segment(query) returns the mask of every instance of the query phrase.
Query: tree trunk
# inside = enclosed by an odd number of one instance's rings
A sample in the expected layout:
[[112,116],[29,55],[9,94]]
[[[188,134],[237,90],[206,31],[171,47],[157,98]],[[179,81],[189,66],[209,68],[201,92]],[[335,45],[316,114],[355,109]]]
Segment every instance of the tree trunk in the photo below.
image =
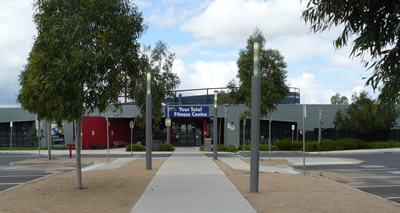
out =
[[50,161],[52,158],[51,153],[52,137],[51,121],[47,121],[48,125],[48,142],[47,140],[48,144],[48,157]]
[[82,118],[80,117],[77,121],[77,127],[76,142],[75,146],[76,154],[76,187],[80,189],[83,189],[82,179],[81,164],[81,134],[82,122]]

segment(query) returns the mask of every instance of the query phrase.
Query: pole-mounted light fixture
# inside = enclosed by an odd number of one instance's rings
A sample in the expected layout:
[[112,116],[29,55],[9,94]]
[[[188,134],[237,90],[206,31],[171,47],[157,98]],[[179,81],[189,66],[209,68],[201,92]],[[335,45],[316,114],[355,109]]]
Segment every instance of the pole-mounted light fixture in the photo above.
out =
[[217,108],[217,102],[218,92],[216,89],[214,92],[214,108]]
[[149,72],[147,72],[147,94],[150,95],[151,93],[151,73]]
[[257,40],[255,40],[253,44],[254,53],[253,56],[253,67],[254,65],[253,73],[254,77],[259,77],[259,57],[260,53],[259,55],[260,49],[260,42]]

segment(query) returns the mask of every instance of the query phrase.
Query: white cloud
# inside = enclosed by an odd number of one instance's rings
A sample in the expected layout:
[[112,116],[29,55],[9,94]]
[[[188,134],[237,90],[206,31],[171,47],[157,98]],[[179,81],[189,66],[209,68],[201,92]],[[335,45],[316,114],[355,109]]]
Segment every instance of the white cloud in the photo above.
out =
[[164,28],[172,25],[175,24],[176,20],[175,11],[174,7],[169,7],[162,15],[160,11],[154,13],[158,15],[152,15],[147,18],[146,17],[147,21],[156,25],[160,28]]
[[152,6],[152,5],[151,1],[143,0],[137,0],[133,2],[135,3],[134,4],[138,6],[138,7],[142,9],[147,8]]
[[193,36],[197,38],[211,38],[219,44],[230,43],[243,44],[256,27],[260,28],[264,33],[267,39],[295,34],[301,32],[305,32],[303,23],[301,22],[300,17],[303,6],[300,5],[300,2],[295,2],[292,0],[272,0],[268,1],[252,0],[217,0],[208,4],[208,7],[199,15],[192,18],[181,26],[182,31],[193,33]]
[[208,45],[211,43],[209,40],[201,40],[197,41],[182,45],[171,45],[170,47],[171,51],[175,53],[178,56],[183,56],[191,52],[192,51],[198,51],[199,49]]
[[[237,71],[237,67],[236,62],[232,61],[198,61],[192,64],[185,66],[184,62],[180,59],[175,59],[173,67],[173,72],[177,73],[180,78],[181,82],[179,89],[209,88],[214,87],[225,87],[229,81],[236,78]],[[204,93],[204,91],[201,92]]]
[[2,1],[2,7],[0,7],[0,84],[0,89],[1,93],[0,98],[0,105],[5,106],[16,106],[16,98],[19,89],[18,76],[23,67],[26,63],[27,58],[33,42],[33,37],[36,33],[35,26],[33,22],[33,13],[31,1],[21,0],[10,0],[6,1]]

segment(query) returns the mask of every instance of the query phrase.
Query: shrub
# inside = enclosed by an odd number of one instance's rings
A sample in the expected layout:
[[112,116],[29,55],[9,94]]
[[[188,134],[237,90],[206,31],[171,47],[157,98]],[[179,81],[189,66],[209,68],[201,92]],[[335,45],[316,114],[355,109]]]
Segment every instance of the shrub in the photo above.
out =
[[291,143],[290,139],[284,139],[280,140],[280,141],[276,143],[277,148],[280,150],[291,150],[292,145],[292,141]]
[[[144,146],[140,144],[133,144],[132,147],[132,151],[146,151],[146,150],[145,146]],[[131,149],[131,145],[129,143],[126,147],[126,151],[128,152],[129,151],[130,153]]]
[[367,146],[366,142],[359,139],[348,138],[345,138],[335,141],[335,149],[338,150],[345,150],[358,149],[367,148]]
[[[245,146],[245,150],[249,151],[251,148],[251,146],[247,144]],[[243,150],[243,145],[240,145],[238,148],[238,150]]]
[[377,141],[379,142],[372,142],[368,144],[368,147],[374,149],[388,148],[392,147],[390,145],[390,143],[386,142],[381,142]]
[[[260,151],[269,151],[269,145],[267,144],[260,144]],[[278,150],[276,146],[275,145],[271,145],[271,151],[274,151]]]
[[233,145],[229,145],[225,147],[224,146],[224,151],[227,152],[236,152],[239,150]]
[[159,151],[175,151],[174,145],[173,147],[171,144],[163,144],[161,145],[160,146]]
[[298,151],[302,151],[303,143],[302,141],[294,141],[291,145],[291,150]]
[[307,152],[311,152],[318,151],[319,149],[319,145],[318,141],[306,141],[305,148],[305,149]]
[[200,151],[204,151],[204,145],[201,145],[199,149]]
[[319,150],[322,151],[328,151],[335,150],[335,141],[326,139],[325,139],[321,140],[321,141],[319,145]]

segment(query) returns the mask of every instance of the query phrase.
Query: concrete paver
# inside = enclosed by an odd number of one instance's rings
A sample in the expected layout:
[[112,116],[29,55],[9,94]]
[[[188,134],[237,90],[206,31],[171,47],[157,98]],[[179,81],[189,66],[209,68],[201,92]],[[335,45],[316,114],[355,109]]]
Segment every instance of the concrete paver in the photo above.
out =
[[[298,174],[298,173],[295,169],[291,167],[286,165],[268,166],[261,166],[260,164],[259,169],[259,171],[262,172],[273,173],[292,174]],[[250,164],[247,163],[238,158],[220,158],[220,160],[234,169],[247,170],[249,171],[250,169]]]
[[191,158],[171,157],[164,163],[157,173],[133,208],[131,212],[163,212],[167,213],[188,212],[194,213],[199,212],[225,212],[234,213],[256,212],[252,206],[247,201],[232,183],[212,160],[204,156],[203,158]]

